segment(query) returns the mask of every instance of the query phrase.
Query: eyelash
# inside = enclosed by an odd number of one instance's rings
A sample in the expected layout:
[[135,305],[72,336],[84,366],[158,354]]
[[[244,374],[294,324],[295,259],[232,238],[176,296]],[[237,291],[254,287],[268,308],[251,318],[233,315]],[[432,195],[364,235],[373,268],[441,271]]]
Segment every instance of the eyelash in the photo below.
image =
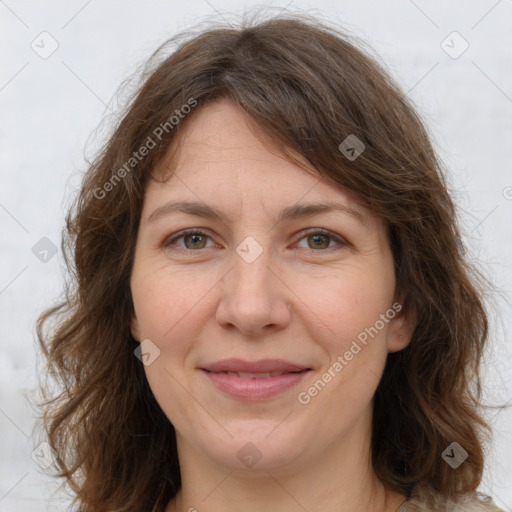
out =
[[[345,239],[328,230],[319,228],[312,228],[306,231],[298,241],[312,235],[323,235],[328,237],[337,242],[338,246],[318,250],[312,249],[306,249],[317,253],[322,252],[329,252],[334,249],[348,246],[349,244]],[[198,235],[207,237],[211,239],[209,235],[197,229],[188,229],[179,232],[172,236],[165,239],[162,245],[166,248],[169,248],[176,241],[188,235]],[[195,252],[200,252],[202,249],[193,250],[179,247],[172,250],[185,251],[190,253]],[[209,249],[207,248],[203,248],[202,250]]]

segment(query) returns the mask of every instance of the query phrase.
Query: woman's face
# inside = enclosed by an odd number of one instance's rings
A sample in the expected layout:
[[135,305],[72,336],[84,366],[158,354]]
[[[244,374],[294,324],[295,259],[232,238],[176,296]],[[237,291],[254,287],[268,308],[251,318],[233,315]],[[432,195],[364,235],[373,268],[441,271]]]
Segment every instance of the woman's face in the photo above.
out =
[[[409,342],[409,333],[398,303],[394,303],[395,283],[393,260],[383,222],[347,194],[272,152],[253,133],[243,112],[225,99],[203,107],[184,125],[174,163],[176,171],[166,182],[149,181],[137,239],[131,286],[135,310],[131,332],[141,342],[145,372],[155,398],[177,431],[179,453],[189,453],[232,468],[269,469],[310,462],[320,454],[349,444],[357,447],[369,442],[372,400],[389,352],[402,349]],[[181,209],[171,207],[176,202],[183,203]],[[166,165],[156,170],[165,175]],[[347,162],[340,152],[340,164]],[[187,228],[194,232],[182,235]]]

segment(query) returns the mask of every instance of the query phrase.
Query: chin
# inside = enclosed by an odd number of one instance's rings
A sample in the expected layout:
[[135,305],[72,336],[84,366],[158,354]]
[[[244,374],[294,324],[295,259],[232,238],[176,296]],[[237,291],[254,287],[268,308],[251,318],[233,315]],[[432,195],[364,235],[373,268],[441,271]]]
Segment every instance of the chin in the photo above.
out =
[[227,434],[220,439],[203,440],[199,443],[201,452],[218,463],[227,467],[231,470],[253,472],[275,470],[296,462],[299,458],[304,456],[304,446],[312,445],[302,437],[290,435],[290,430],[284,428],[278,434],[279,422],[274,422],[265,421],[263,426],[261,421],[251,421],[252,425],[245,425],[243,429],[239,422],[239,429],[226,429],[233,435],[232,439]]

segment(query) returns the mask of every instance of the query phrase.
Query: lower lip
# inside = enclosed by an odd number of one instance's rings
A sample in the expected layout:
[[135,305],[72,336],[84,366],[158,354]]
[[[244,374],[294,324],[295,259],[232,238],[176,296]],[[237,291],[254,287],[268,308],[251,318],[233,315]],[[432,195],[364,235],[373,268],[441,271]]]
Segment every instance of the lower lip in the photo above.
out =
[[255,401],[268,399],[281,393],[300,382],[310,370],[306,370],[299,373],[289,373],[274,377],[270,377],[257,379],[244,379],[237,376],[221,373],[213,373],[205,370],[201,370],[213,383],[220,391],[233,398],[248,401]]

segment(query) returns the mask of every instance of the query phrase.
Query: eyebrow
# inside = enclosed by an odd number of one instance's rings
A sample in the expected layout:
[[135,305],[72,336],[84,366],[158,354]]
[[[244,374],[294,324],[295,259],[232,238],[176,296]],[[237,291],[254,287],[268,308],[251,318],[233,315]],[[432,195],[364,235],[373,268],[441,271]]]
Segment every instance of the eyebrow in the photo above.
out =
[[[278,216],[276,224],[284,221],[288,221],[313,216],[322,213],[327,213],[333,211],[339,211],[350,215],[356,218],[364,227],[368,228],[368,218],[360,211],[340,203],[330,202],[326,203],[300,203],[283,209]],[[170,201],[154,210],[148,218],[148,223],[153,222],[162,217],[175,212],[182,212],[190,215],[217,220],[227,224],[231,222],[229,218],[222,212],[204,203],[191,201]]]

